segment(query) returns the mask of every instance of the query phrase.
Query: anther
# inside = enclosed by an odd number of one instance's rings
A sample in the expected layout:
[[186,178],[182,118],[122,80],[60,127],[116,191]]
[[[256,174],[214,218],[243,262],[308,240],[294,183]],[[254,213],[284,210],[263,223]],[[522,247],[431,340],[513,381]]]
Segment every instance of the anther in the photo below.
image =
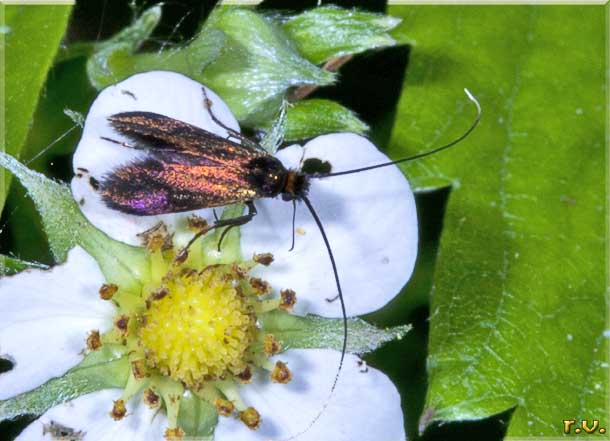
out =
[[231,265],[231,271],[233,275],[236,279],[245,279],[247,275],[247,270],[236,264]]
[[169,294],[169,290],[167,288],[163,287],[154,291],[150,294],[146,300],[146,308],[149,309],[153,301],[157,301],[160,300]]
[[252,378],[252,372],[250,367],[246,365],[246,367],[243,371],[236,375],[241,384],[247,384],[251,382]]
[[147,230],[137,235],[142,241],[150,253],[153,253],[157,251],[164,251],[172,248],[172,236],[167,229],[166,225],[162,222],[159,223]]
[[271,291],[271,287],[268,282],[265,281],[259,278],[250,278],[249,281],[250,284],[253,289],[255,294],[261,296],[267,294]]
[[150,374],[147,369],[145,360],[143,359],[138,359],[131,362],[131,367],[134,378],[139,380],[147,377],[151,375]]
[[252,407],[248,407],[245,411],[240,412],[239,416],[241,421],[248,427],[253,430],[257,430],[260,426],[262,421],[259,413]]
[[235,409],[235,407],[234,403],[226,399],[221,398],[217,398],[214,402],[214,406],[215,406],[219,415],[224,416],[226,417],[231,415]]
[[269,266],[274,260],[274,258],[273,254],[269,253],[263,253],[261,254],[254,254],[253,259],[253,261],[257,263],[265,266]]
[[196,215],[192,215],[187,219],[188,225],[188,226],[191,230],[200,231],[208,228],[209,226],[208,222],[204,219]]
[[292,373],[288,368],[286,364],[281,361],[277,361],[273,370],[270,375],[271,380],[276,383],[285,384],[289,383],[292,379]]
[[281,301],[279,307],[281,309],[288,312],[291,312],[297,300],[295,291],[288,289],[284,289],[280,291]]
[[267,357],[270,357],[279,353],[282,347],[280,342],[275,338],[273,334],[266,334],[264,338],[264,352]]
[[104,284],[100,287],[99,292],[100,297],[104,300],[110,300],[118,290],[118,286],[115,284],[109,283],[111,284]]
[[150,388],[148,388],[144,390],[143,395],[143,400],[146,405],[153,409],[157,408],[159,406],[160,402],[160,397]]
[[126,409],[124,400],[120,399],[119,400],[113,401],[113,408],[111,412],[110,411],[110,416],[116,421],[120,420],[124,417],[126,413]]
[[185,433],[180,427],[176,427],[174,428],[170,428],[166,429],[164,436],[168,441],[173,440],[182,440],[185,434]]
[[99,350],[97,349],[101,348],[102,344],[101,338],[99,330],[92,330],[89,334],[86,340],[86,344],[88,349],[92,351]]
[[123,314],[117,317],[114,322],[115,327],[116,327],[123,336],[127,336],[128,332],[129,316]]

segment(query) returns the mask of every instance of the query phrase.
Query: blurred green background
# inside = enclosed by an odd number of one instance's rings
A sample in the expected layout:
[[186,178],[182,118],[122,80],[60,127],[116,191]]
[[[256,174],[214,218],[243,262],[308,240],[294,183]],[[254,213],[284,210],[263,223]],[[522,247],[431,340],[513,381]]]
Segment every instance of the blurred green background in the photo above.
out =
[[[381,149],[396,158],[441,144],[459,134],[473,117],[460,89],[467,87],[482,101],[484,120],[475,134],[449,154],[403,168],[416,189],[420,228],[420,253],[414,276],[399,296],[388,306],[366,318],[379,326],[413,323],[413,332],[368,356],[367,361],[390,376],[401,392],[409,440],[500,439],[507,433],[517,436],[561,436],[562,418],[607,418],[607,371],[607,340],[601,336],[606,326],[606,223],[607,211],[606,166],[607,76],[605,51],[607,6],[390,6],[383,1],[333,1],[338,5],[388,13],[404,20],[391,34],[399,45],[361,54],[341,68],[338,83],[318,89],[312,96],[334,100],[355,112],[370,128],[369,135]],[[10,140],[26,137],[19,158],[48,176],[67,182],[71,177],[71,154],[81,134],[74,122],[63,113],[65,108],[85,114],[96,93],[86,74],[88,48],[84,44],[81,57],[60,49],[55,59],[51,48],[39,62],[51,65],[49,72],[6,81],[6,100],[29,101],[34,112],[32,128],[22,133],[11,133],[28,114],[7,115],[7,148],[12,153]],[[1,252],[29,261],[53,263],[35,209],[19,184],[12,182],[1,218]],[[128,1],[86,1],[73,8],[62,47],[107,39],[131,23],[134,10]],[[215,5],[212,1],[174,1],[164,3],[162,20],[142,49],[172,48],[193,38]],[[61,37],[61,25],[47,29],[43,25],[67,20],[67,12],[42,5],[38,22],[24,15],[34,32],[43,28],[49,44]],[[296,12],[315,7],[316,1],[283,1],[264,1],[258,10]],[[0,424],[0,439],[11,439],[27,420]],[[426,429],[419,434],[421,413],[440,415]],[[6,12],[7,21],[19,19],[9,14],[24,14],[15,7],[15,12]],[[25,43],[16,51],[37,51]],[[579,349],[570,346],[568,335],[577,340]],[[11,50],[7,54],[7,69],[11,69]],[[38,102],[37,84],[43,84]]]

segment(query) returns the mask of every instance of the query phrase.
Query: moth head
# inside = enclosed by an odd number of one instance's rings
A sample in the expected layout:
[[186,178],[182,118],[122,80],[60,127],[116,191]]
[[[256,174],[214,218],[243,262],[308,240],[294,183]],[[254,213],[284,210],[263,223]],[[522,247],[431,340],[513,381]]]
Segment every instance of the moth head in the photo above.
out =
[[271,156],[263,156],[251,160],[248,165],[249,171],[247,180],[259,190],[263,197],[273,197],[281,193],[284,189],[288,172],[279,160]]

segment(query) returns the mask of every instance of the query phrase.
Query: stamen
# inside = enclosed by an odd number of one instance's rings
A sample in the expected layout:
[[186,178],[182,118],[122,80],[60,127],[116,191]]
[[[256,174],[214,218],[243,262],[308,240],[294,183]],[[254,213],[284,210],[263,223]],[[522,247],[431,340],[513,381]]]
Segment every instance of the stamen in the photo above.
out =
[[243,411],[239,414],[241,421],[248,427],[253,430],[255,430],[259,428],[262,422],[260,415],[253,407],[249,407]]
[[88,349],[92,351],[96,351],[102,347],[102,343],[100,334],[99,330],[92,330],[89,334],[86,340],[86,344]]
[[150,388],[148,388],[144,390],[143,396],[143,400],[150,408],[154,409],[159,407],[160,403],[160,397]]
[[241,384],[247,384],[251,382],[252,378],[252,372],[250,366],[246,366],[246,368],[240,373],[236,375],[236,376]]
[[231,401],[221,398],[217,398],[214,403],[215,406],[219,415],[224,416],[226,417],[231,415],[234,411],[235,409],[235,405]]
[[284,289],[280,291],[281,301],[279,305],[279,308],[285,311],[290,312],[292,311],[294,306],[296,303],[297,299],[295,291],[288,289]]
[[220,381],[215,383],[216,387],[221,391],[228,400],[232,402],[237,410],[241,412],[246,410],[246,407],[239,393],[238,389],[234,383],[229,381]]
[[162,287],[152,292],[148,297],[146,301],[146,308],[149,309],[153,301],[157,301],[160,300],[169,294],[169,290],[165,287]]
[[118,286],[115,284],[109,283],[111,284],[104,284],[100,287],[99,292],[100,297],[104,300],[110,300],[118,290]]
[[264,253],[262,254],[255,254],[253,257],[253,261],[257,263],[265,266],[269,266],[274,260],[274,258],[273,254],[269,253]]
[[270,357],[277,354],[281,351],[282,346],[280,342],[275,338],[273,334],[267,333],[264,337],[264,347],[263,349],[266,356]]
[[185,434],[183,430],[178,427],[174,427],[176,428],[170,428],[166,429],[164,436],[168,441],[172,441],[173,440],[177,441],[183,439]]
[[128,335],[129,317],[128,315],[122,314],[115,318],[114,325],[116,327],[123,337],[125,337]]
[[151,254],[160,251],[164,251],[172,248],[172,236],[169,232],[166,225],[162,222],[159,223],[147,230],[137,235],[142,241]]
[[[182,384],[165,377],[158,378],[157,384],[160,393],[163,399],[165,406],[168,423],[168,431],[166,431],[166,438],[168,432],[171,429],[179,429],[177,422],[180,406],[181,398],[184,391]],[[177,431],[173,436],[178,436]],[[182,436],[185,434],[182,431]]]
[[196,231],[200,231],[208,228],[209,226],[208,222],[204,219],[196,215],[192,215],[187,219],[188,225],[188,227],[192,230]]
[[138,359],[131,362],[132,373],[136,379],[141,380],[145,378],[150,376],[150,372],[147,370],[145,359]]
[[126,414],[126,410],[125,403],[123,399],[118,399],[120,400],[113,401],[113,407],[111,413],[110,411],[110,416],[116,421],[118,421],[122,419]]
[[268,282],[265,281],[259,278],[250,278],[249,281],[251,287],[256,295],[261,296],[265,295],[271,292],[271,287]]
[[288,384],[292,379],[292,373],[288,368],[286,364],[281,361],[277,361],[275,367],[270,375],[271,380],[276,383],[284,384]]

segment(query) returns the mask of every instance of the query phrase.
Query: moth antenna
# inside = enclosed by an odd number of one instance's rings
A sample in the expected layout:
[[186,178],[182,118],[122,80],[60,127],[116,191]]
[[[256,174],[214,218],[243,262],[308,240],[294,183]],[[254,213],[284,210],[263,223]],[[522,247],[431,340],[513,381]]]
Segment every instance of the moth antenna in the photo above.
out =
[[340,302],[343,320],[343,340],[340,360],[338,367],[330,392],[318,414],[313,418],[307,427],[299,433],[288,438],[289,441],[307,432],[317,421],[326,409],[335,390],[338,382],[343,365],[347,347],[347,320],[346,309],[335,260],[330,244],[321,221],[311,203],[306,196],[301,196],[301,200],[305,203],[311,214],[321,234],[327,250],[331,263],[338,292],[338,297]]
[[293,251],[295,244],[295,231],[296,211],[296,199],[293,199],[292,202],[293,207],[292,222],[292,241],[291,246],[289,250],[289,252]]
[[468,89],[464,88],[464,91],[470,101],[476,106],[477,114],[471,126],[459,137],[449,143],[426,152],[421,153],[393,161],[345,171],[333,173],[316,173],[309,176],[313,178],[324,178],[350,174],[361,172],[384,167],[422,158],[432,155],[447,149],[459,143],[470,135],[471,132],[476,128],[480,121],[482,112],[481,107],[478,101],[471,93]]

